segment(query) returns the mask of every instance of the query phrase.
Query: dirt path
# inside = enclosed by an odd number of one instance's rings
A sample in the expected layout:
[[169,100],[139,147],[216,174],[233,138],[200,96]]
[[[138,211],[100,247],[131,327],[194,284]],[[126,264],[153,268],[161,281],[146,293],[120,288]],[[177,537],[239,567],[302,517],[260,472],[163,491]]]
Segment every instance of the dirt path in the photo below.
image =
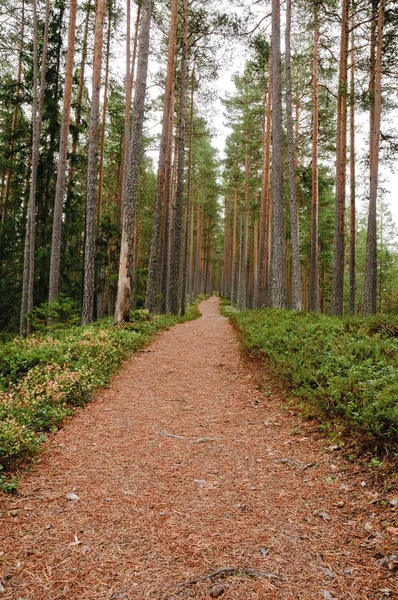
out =
[[[257,388],[252,370],[239,359],[239,345],[231,325],[218,313],[218,301],[214,297],[201,304],[202,319],[179,325],[159,336],[148,350],[133,356],[108,388],[55,435],[38,464],[22,479],[18,497],[2,500],[0,524],[0,563],[3,588],[0,598],[20,600],[62,600],[208,598],[224,589],[223,599],[373,599],[394,597],[394,573],[376,562],[386,533],[381,529],[381,515],[371,493],[352,474],[336,451],[324,452],[325,442],[308,433],[308,426],[280,405],[277,395]],[[281,578],[251,577],[249,571],[183,585],[222,567],[248,568]],[[66,499],[73,492],[79,499]]]

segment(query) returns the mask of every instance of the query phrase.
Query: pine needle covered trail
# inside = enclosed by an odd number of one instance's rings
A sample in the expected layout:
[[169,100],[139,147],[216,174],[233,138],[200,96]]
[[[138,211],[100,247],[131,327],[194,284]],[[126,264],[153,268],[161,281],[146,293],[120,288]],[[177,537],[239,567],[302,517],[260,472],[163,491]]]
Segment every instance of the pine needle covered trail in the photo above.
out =
[[382,538],[377,505],[370,504],[371,496],[347,468],[337,452],[326,452],[302,422],[279,405],[278,397],[269,390],[265,395],[256,386],[252,372],[239,359],[239,344],[230,323],[218,314],[218,299],[212,298],[201,304],[202,319],[179,325],[161,335],[147,350],[133,356],[110,386],[54,436],[40,462],[22,479],[18,497],[2,498],[0,543],[1,597],[5,599],[43,600],[154,599],[221,597],[225,599],[376,599],[395,594],[393,573],[376,560]]

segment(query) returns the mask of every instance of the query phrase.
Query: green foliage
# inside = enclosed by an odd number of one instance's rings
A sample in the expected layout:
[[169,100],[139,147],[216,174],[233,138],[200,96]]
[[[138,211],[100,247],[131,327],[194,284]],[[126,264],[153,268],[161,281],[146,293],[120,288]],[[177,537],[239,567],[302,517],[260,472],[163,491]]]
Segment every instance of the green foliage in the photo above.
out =
[[114,325],[111,319],[105,319],[90,326],[55,330],[44,336],[35,335],[26,339],[18,338],[2,347],[0,353],[0,490],[13,485],[1,475],[1,470],[13,468],[22,460],[38,451],[45,433],[56,430],[67,416],[73,413],[75,407],[82,406],[89,401],[94,391],[109,381],[124,359],[131,353],[148,344],[157,333],[179,322],[195,318],[200,315],[196,305],[191,305],[183,318],[166,315],[151,315],[145,310],[134,311],[131,316],[132,321],[122,326]]
[[282,310],[265,309],[240,313],[228,311],[230,318],[239,327],[245,344],[249,349],[268,361],[278,376],[282,377],[294,394],[325,420],[333,419],[348,432],[357,432],[377,450],[396,447],[398,440],[398,337],[398,322],[396,317],[377,316],[366,319],[354,318],[341,319],[317,314],[298,313]]

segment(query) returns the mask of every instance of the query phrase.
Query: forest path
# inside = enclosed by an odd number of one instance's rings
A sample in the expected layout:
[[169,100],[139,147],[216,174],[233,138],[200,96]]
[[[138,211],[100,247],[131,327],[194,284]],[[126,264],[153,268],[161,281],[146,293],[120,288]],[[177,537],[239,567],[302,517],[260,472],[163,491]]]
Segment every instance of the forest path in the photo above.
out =
[[[54,435],[40,461],[22,478],[16,498],[3,498],[0,521],[1,598],[20,600],[63,600],[207,598],[221,594],[222,599],[376,599],[394,595],[393,576],[373,558],[381,538],[372,499],[335,451],[324,451],[325,440],[317,440],[305,424],[284,407],[267,382],[259,392],[254,370],[240,359],[238,338],[228,321],[220,315],[216,297],[201,303],[202,318],[176,326],[159,336],[148,349],[131,357],[109,386]],[[248,568],[281,578],[252,577],[247,570],[214,580],[183,584],[222,567]],[[66,499],[73,492],[79,499]]]

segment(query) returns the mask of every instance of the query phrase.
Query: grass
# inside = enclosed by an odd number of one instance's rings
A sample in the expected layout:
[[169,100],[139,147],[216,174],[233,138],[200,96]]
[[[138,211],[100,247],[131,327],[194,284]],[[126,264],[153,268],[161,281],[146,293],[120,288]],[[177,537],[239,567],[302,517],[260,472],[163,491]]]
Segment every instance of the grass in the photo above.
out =
[[245,346],[254,354],[264,360],[274,373],[282,380],[289,390],[306,408],[307,413],[318,416],[326,424],[332,423],[334,429],[356,437],[375,453],[387,453],[398,457],[398,321],[396,317],[378,316],[367,318],[338,318],[317,314],[273,309],[249,310],[241,313],[225,306],[224,311],[239,329]]
[[87,403],[96,391],[109,381],[122,363],[130,354],[148,345],[157,333],[177,323],[199,317],[198,307],[193,304],[181,318],[170,315],[151,315],[142,310],[133,312],[131,322],[121,326],[115,326],[111,319],[104,319],[90,326],[63,328],[55,331],[25,338],[18,337],[2,346],[0,350],[0,489],[12,493],[16,488],[16,479],[5,475],[6,471],[12,470],[38,452],[48,433],[56,430],[75,409]]

